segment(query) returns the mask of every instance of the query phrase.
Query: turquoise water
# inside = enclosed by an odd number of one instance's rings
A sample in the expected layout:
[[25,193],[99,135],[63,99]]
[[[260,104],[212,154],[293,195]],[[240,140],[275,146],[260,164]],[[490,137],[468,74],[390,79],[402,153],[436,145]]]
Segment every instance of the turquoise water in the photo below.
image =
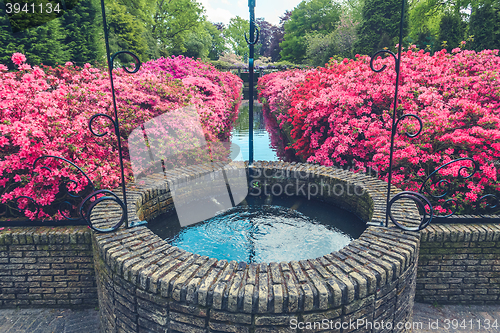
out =
[[325,203],[298,197],[254,197],[248,196],[245,202],[212,218],[187,227],[181,228],[176,213],[160,217],[150,222],[149,227],[157,234],[171,244],[187,251],[219,259],[233,260],[250,263],[257,262],[275,262],[316,258],[340,249],[346,246],[350,241],[359,237],[364,229],[364,223],[353,214],[347,211]]

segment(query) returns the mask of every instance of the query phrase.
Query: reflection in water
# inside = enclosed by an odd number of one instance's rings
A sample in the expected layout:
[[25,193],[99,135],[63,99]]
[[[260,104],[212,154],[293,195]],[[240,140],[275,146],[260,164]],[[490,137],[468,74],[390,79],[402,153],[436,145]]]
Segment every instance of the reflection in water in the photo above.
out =
[[[281,135],[275,120],[265,112],[263,110],[262,104],[254,101],[254,125],[253,129],[254,145],[254,160],[276,161],[280,160],[289,162],[298,161],[290,151],[285,152],[285,144],[286,140]],[[248,160],[249,152],[249,147],[248,143],[249,137],[249,112],[248,101],[244,101],[240,106],[238,118],[231,133],[231,142],[239,146],[241,150],[241,154],[236,160],[240,161],[244,160]]]

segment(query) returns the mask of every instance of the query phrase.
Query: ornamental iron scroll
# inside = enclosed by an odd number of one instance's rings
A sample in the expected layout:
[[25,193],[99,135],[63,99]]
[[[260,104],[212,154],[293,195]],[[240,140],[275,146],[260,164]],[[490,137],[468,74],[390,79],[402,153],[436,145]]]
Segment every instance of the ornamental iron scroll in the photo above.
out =
[[[447,222],[446,218],[455,217],[458,209],[458,203],[456,199],[447,197],[452,197],[455,193],[459,191],[453,180],[466,180],[471,179],[480,168],[478,162],[472,158],[466,157],[453,160],[444,164],[439,167],[426,177],[420,188],[419,193],[426,193],[432,200],[437,202],[441,201],[440,204],[443,208],[448,210],[448,213],[443,215],[434,215],[435,219],[440,222]],[[497,218],[492,218],[491,215],[499,210],[499,199],[497,195],[493,194],[484,194],[477,200],[475,205],[472,209],[474,215],[479,216],[486,222],[499,222]],[[460,162],[470,164],[469,166],[461,165],[458,169],[457,174],[451,176],[452,180],[448,179],[435,180],[440,176],[440,171],[445,169],[451,165]],[[488,211],[488,215],[483,213]]]

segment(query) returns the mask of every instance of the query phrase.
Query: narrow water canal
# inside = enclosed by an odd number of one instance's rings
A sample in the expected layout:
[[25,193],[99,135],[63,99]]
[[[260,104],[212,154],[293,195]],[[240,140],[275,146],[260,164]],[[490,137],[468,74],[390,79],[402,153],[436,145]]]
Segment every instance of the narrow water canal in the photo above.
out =
[[[272,116],[267,115],[264,111],[261,103],[254,101],[254,122],[253,126],[254,148],[254,160],[257,161],[294,161],[293,154],[285,151],[286,142],[277,130],[277,125]],[[239,114],[231,133],[231,142],[239,146],[240,153],[235,160],[242,161],[249,159],[249,104],[248,100],[244,100],[241,105],[239,110]]]

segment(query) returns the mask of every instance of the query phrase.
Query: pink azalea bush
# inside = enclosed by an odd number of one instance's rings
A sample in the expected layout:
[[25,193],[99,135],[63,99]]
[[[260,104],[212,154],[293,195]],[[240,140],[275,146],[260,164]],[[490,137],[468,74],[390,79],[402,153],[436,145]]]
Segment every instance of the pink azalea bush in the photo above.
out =
[[[458,162],[440,170],[441,177],[451,177],[452,188],[459,189],[452,197],[458,204],[458,212],[470,212],[471,205],[484,193],[500,193],[500,169],[497,164],[500,156],[500,58],[497,50],[485,50],[481,52],[454,49],[450,55],[445,49],[431,56],[422,50],[416,53],[412,47],[402,54],[398,109],[398,117],[408,112],[418,115],[423,121],[422,133],[414,138],[406,137],[405,132],[414,133],[420,128],[415,118],[407,118],[400,123],[395,138],[393,168],[393,183],[401,189],[418,191],[426,177],[438,167],[452,160],[468,156],[479,164],[480,168],[471,181],[456,178],[461,166],[471,167],[471,162]],[[268,109],[279,120],[281,129],[289,129],[293,141],[292,148],[308,162],[340,166],[348,164],[363,172],[369,167],[378,170],[380,178],[387,181],[388,171],[393,102],[395,87],[394,59],[390,57],[375,60],[375,68],[390,67],[379,73],[373,72],[369,66],[370,57],[357,55],[355,60],[344,59],[340,64],[332,60],[326,67],[311,70],[304,74],[303,79],[287,81],[289,77],[296,77],[296,73],[281,72],[265,76],[259,81],[260,97]],[[449,212],[441,199],[441,205],[435,207],[439,213]],[[445,193],[434,184],[429,187],[433,194]],[[466,176],[468,172],[462,171],[461,176]]]
[[[111,189],[116,188],[121,180],[116,138],[113,134],[113,126],[103,117],[96,118],[92,127],[95,133],[110,133],[102,137],[95,137],[88,129],[89,119],[98,112],[114,117],[108,70],[95,68],[87,64],[81,69],[70,63],[56,68],[26,65],[24,55],[17,53],[11,57],[19,70],[8,72],[6,66],[0,64],[0,206],[23,195],[33,197],[42,208],[38,218],[61,218],[61,212],[47,206],[61,201],[62,183],[69,179],[77,181],[68,185],[69,189],[77,193],[86,188],[88,182],[72,167],[55,159],[40,160],[33,171],[33,162],[42,155],[54,155],[70,160],[82,169],[97,187]],[[127,139],[132,131],[143,123],[166,112],[189,105],[196,107],[200,116],[205,137],[210,141],[227,140],[241,100],[242,82],[238,77],[229,73],[220,73],[214,67],[182,57],[147,62],[138,73],[130,74],[121,69],[115,69],[113,75],[118,107],[121,134],[126,160],[125,170],[127,181],[132,178],[128,152]],[[34,211],[26,209],[25,214],[32,219],[36,217]],[[26,200],[20,199],[21,209],[28,208]],[[41,167],[51,168],[51,172]],[[0,215],[6,212],[0,209]]]

